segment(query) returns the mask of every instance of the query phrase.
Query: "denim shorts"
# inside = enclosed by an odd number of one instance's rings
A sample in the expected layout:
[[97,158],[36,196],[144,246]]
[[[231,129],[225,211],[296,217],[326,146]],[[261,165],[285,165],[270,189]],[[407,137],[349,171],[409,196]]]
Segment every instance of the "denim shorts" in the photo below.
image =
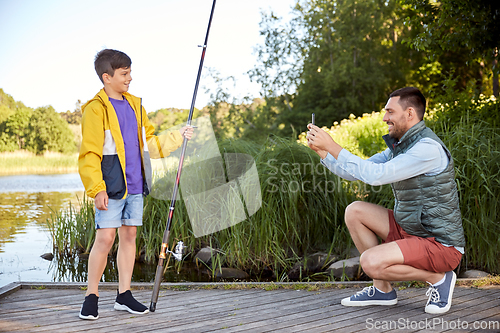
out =
[[130,194],[124,199],[109,199],[108,204],[108,210],[101,210],[95,209],[95,229],[108,228],[118,228],[123,225],[128,226],[142,226],[143,210],[143,194]]

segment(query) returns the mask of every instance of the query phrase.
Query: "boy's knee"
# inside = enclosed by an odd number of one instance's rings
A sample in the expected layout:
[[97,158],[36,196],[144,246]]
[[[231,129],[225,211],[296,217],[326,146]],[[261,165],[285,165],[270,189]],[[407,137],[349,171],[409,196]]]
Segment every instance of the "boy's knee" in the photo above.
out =
[[96,243],[98,243],[101,247],[105,248],[110,249],[114,243],[115,237],[114,233],[100,233],[96,239]]
[[135,243],[137,232],[137,228],[133,227],[122,227],[119,231],[119,238],[120,243],[124,242],[131,243]]

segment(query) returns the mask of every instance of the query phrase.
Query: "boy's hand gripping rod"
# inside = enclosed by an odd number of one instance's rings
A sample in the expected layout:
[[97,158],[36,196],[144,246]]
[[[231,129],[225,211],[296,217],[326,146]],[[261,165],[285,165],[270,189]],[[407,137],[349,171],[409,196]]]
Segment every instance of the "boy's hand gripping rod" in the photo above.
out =
[[[155,281],[151,300],[150,309],[151,313],[155,311],[159,292],[160,285],[163,275],[163,268],[167,253],[174,253],[168,250],[168,244],[171,224],[175,206],[176,199],[178,192],[181,173],[186,149],[188,139],[184,137],[180,159],[175,182],[165,231],[163,237],[162,244],[155,276]],[[200,47],[203,47],[200,63],[190,110],[187,122],[187,125],[191,125],[191,121],[193,116],[194,107],[201,75],[208,39],[211,24],[215,6],[217,0],[214,0],[212,7],[204,44]],[[179,244],[180,251],[176,250],[173,256],[177,259],[182,257],[182,244]]]

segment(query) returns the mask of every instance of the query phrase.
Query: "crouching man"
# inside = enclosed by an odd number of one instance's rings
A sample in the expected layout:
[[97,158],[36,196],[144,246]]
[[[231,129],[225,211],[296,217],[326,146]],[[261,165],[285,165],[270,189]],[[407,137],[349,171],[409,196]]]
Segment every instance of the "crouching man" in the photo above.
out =
[[[397,304],[397,295],[389,281],[426,281],[430,286],[427,292],[428,300],[425,306],[425,312],[435,314],[446,313],[450,308],[457,275],[453,271],[459,264],[464,251],[465,241],[455,180],[453,160],[449,151],[433,131],[427,128],[423,120],[426,103],[425,98],[417,88],[408,87],[393,91],[386,105],[383,121],[388,125],[388,134],[383,137],[388,146],[386,150],[365,160],[348,152],[333,140],[330,135],[315,125],[308,124],[307,144],[321,157],[321,161],[330,171],[347,180],[360,180],[371,185],[391,184],[395,198],[395,205],[393,210],[366,202],[352,202],[345,211],[345,221],[355,245],[361,254],[360,263],[365,273],[373,279],[373,285],[340,302],[346,306],[391,305]],[[379,245],[378,236],[384,241]]]

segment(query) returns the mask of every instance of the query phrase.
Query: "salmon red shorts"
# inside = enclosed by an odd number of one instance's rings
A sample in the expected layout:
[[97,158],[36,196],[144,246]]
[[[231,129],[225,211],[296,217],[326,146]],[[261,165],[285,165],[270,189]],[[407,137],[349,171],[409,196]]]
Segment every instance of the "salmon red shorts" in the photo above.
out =
[[384,243],[395,241],[401,250],[404,258],[404,264],[420,269],[433,272],[447,272],[455,269],[460,263],[462,255],[454,246],[447,247],[436,241],[434,237],[430,238],[424,238],[407,234],[395,220],[393,211],[389,209],[389,225],[390,223],[389,233]]

